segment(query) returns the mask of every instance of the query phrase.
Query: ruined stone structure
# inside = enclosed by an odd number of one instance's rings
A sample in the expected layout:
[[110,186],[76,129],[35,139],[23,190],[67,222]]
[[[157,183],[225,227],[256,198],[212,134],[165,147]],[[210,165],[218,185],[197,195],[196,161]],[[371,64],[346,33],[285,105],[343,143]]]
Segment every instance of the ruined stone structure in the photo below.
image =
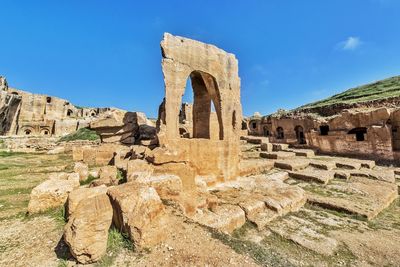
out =
[[9,87],[4,77],[1,77],[0,84],[0,119],[1,117],[0,135],[37,136],[62,136],[88,126],[91,121],[100,115],[110,110],[109,108],[80,108],[75,106],[65,99],[58,98],[45,95],[35,94]]
[[[398,133],[400,116],[400,109],[376,108],[370,109],[361,109],[345,110],[335,116],[327,117],[313,116],[313,114],[298,113],[289,113],[285,115],[279,116],[275,114],[256,119],[250,120],[248,131],[250,135],[269,137],[269,140],[274,143],[284,143],[296,146],[307,146],[315,149],[323,153],[331,153],[335,154],[359,156],[392,161],[399,159],[399,142],[400,138]],[[253,130],[251,123],[258,126]]]
[[[158,120],[158,138],[161,148],[154,153],[154,163],[159,164],[174,162],[186,162],[193,172],[190,177],[183,178],[185,187],[194,187],[194,175],[214,176],[220,180],[234,179],[238,175],[240,122],[242,121],[242,110],[240,100],[240,80],[238,74],[238,63],[235,56],[213,46],[181,37],[176,37],[165,33],[161,46],[163,59],[162,63],[165,85],[165,97]],[[190,138],[181,138],[179,123],[182,98],[188,77],[190,77],[194,94],[194,100],[192,110],[192,130]],[[211,105],[214,105],[218,123],[218,134],[213,134]],[[165,159],[165,150],[174,155],[174,159]]]
[[[159,108],[159,114],[156,128],[141,113],[112,112],[90,123],[90,128],[95,129],[102,137],[102,143],[75,146],[73,150],[74,172],[50,173],[48,179],[33,189],[28,209],[29,214],[64,205],[67,209],[67,223],[64,228],[64,240],[74,258],[81,264],[98,262],[106,253],[109,230],[112,225],[132,241],[135,251],[146,250],[172,238],[181,241],[175,230],[178,220],[187,217],[188,224],[194,222],[228,234],[250,222],[255,227],[251,236],[262,236],[268,231],[322,254],[332,257],[341,246],[331,234],[325,234],[320,227],[313,229],[307,221],[311,211],[306,211],[305,203],[358,216],[370,221],[399,197],[396,177],[400,172],[391,167],[376,166],[375,161],[315,155],[312,149],[291,148],[287,145],[316,147],[323,152],[372,153],[378,156],[386,156],[398,147],[399,110],[378,109],[361,112],[348,111],[332,118],[314,117],[308,114],[286,114],[281,111],[278,115],[263,117],[256,113],[253,117],[243,120],[240,99],[240,80],[238,74],[238,63],[235,56],[211,45],[166,33],[161,43],[165,96]],[[181,103],[188,78],[191,82],[194,95],[193,104]],[[318,211],[318,224],[324,220],[332,227],[333,220],[328,220]],[[253,136],[241,136],[246,127]]]

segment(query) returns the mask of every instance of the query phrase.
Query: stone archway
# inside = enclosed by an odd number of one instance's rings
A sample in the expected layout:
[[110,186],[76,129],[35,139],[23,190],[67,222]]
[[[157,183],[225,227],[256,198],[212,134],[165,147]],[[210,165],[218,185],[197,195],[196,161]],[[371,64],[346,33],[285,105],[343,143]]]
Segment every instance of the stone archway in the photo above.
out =
[[193,91],[193,106],[192,110],[193,130],[193,138],[199,138],[210,139],[211,135],[210,131],[211,125],[211,105],[214,105],[218,120],[219,135],[219,139],[222,140],[223,138],[223,129],[221,113],[220,102],[220,96],[218,86],[216,81],[214,77],[210,74],[204,72],[198,71],[194,71],[190,73],[189,78],[190,78]]
[[[242,109],[240,101],[240,79],[238,75],[238,62],[234,55],[226,52],[214,46],[205,44],[200,42],[166,33],[161,43],[162,61],[162,71],[164,76],[165,92],[165,97],[159,109],[159,115],[157,123],[157,132],[160,148],[157,152],[161,155],[154,154],[154,161],[162,160],[162,149],[165,148],[179,156],[181,161],[186,163],[185,168],[192,168],[195,170],[185,175],[180,174],[185,188],[194,187],[194,175],[201,175],[213,176],[221,181],[227,179],[234,179],[238,174],[240,147],[240,128],[236,124],[242,121]],[[190,78],[193,90],[193,129],[192,138],[181,138],[180,127],[180,116],[182,104],[182,98],[184,94],[188,78]],[[214,116],[218,124],[215,131],[210,129],[210,113]],[[211,105],[214,105],[216,116],[212,113]],[[217,132],[215,139],[211,132]]]
[[303,127],[299,125],[297,126],[296,126],[294,130],[295,130],[296,137],[298,144],[306,144],[306,141]]

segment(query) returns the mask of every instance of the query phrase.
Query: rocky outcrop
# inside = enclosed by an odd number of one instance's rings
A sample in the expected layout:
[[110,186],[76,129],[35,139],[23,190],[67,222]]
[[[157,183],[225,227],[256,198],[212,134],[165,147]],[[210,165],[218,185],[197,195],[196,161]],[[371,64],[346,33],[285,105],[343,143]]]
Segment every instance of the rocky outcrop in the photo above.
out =
[[91,189],[80,190],[73,194],[69,202],[74,204],[69,205],[72,210],[64,229],[64,240],[69,247],[71,253],[78,262],[85,264],[96,262],[105,254],[107,246],[108,232],[112,222],[113,210],[110,201],[103,188],[89,188]]

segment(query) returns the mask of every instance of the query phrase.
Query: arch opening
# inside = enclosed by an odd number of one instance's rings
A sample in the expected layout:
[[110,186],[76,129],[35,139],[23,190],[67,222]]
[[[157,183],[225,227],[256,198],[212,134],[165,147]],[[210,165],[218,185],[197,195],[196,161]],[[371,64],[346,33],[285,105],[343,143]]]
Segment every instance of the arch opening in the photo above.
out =
[[270,132],[267,126],[264,126],[263,128],[263,132],[265,137],[269,137],[270,136]]
[[276,132],[276,138],[279,139],[284,139],[284,131],[282,127],[277,127]]
[[184,96],[183,94],[181,99],[185,102],[192,102],[193,104],[191,112],[192,114],[192,138],[212,139],[213,136],[217,136],[217,139],[223,140],[223,131],[219,89],[215,78],[210,74],[199,71],[193,71],[189,76]]
[[296,138],[298,143],[301,144],[306,144],[306,138],[305,140],[304,130],[302,126],[299,125],[295,127]]
[[68,109],[67,112],[67,116],[69,117],[73,115],[73,111],[70,109]]

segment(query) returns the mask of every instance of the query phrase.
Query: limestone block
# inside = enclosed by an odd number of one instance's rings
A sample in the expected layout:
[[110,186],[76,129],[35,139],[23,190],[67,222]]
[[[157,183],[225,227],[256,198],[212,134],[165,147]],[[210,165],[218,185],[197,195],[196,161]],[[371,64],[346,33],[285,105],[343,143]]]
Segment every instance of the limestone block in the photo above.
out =
[[127,166],[127,182],[134,181],[139,178],[144,179],[149,178],[153,173],[153,167],[147,161],[138,159],[134,159],[136,160],[132,160],[128,161]]
[[77,207],[80,202],[94,196],[102,194],[106,194],[108,189],[105,185],[102,185],[97,187],[91,188],[79,188],[71,192],[68,197],[66,204],[66,217],[67,219],[73,214]]
[[182,181],[181,180],[178,176],[165,174],[167,175],[154,176],[146,177],[140,177],[135,180],[138,183],[146,185],[154,188],[157,192],[161,199],[173,199],[179,196],[183,189]]
[[108,190],[108,194],[110,198],[115,212],[114,213],[113,221],[117,228],[126,233],[127,233],[134,244],[136,249],[141,250],[141,249],[151,247],[161,242],[166,237],[164,227],[167,227],[166,218],[164,208],[160,198],[155,189],[138,183],[132,182],[113,187]]
[[75,201],[79,201],[75,208],[73,208],[73,212],[64,228],[64,240],[69,247],[71,253],[77,261],[83,264],[93,263],[99,260],[106,252],[108,236],[108,232],[112,222],[113,214],[113,210],[109,198],[103,189],[93,189],[80,190],[73,198],[76,205]]
[[28,206],[28,213],[32,214],[39,212],[44,211],[51,208],[59,207],[65,204],[69,193],[80,186],[79,179],[63,180],[65,179],[49,179],[40,184],[33,189],[30,196],[30,200]]
[[119,181],[118,180],[117,178],[118,174],[118,169],[115,167],[117,166],[104,166],[100,168],[99,173],[99,179],[93,181],[90,186],[92,187],[101,185],[105,185],[109,186],[113,185],[117,185]]

